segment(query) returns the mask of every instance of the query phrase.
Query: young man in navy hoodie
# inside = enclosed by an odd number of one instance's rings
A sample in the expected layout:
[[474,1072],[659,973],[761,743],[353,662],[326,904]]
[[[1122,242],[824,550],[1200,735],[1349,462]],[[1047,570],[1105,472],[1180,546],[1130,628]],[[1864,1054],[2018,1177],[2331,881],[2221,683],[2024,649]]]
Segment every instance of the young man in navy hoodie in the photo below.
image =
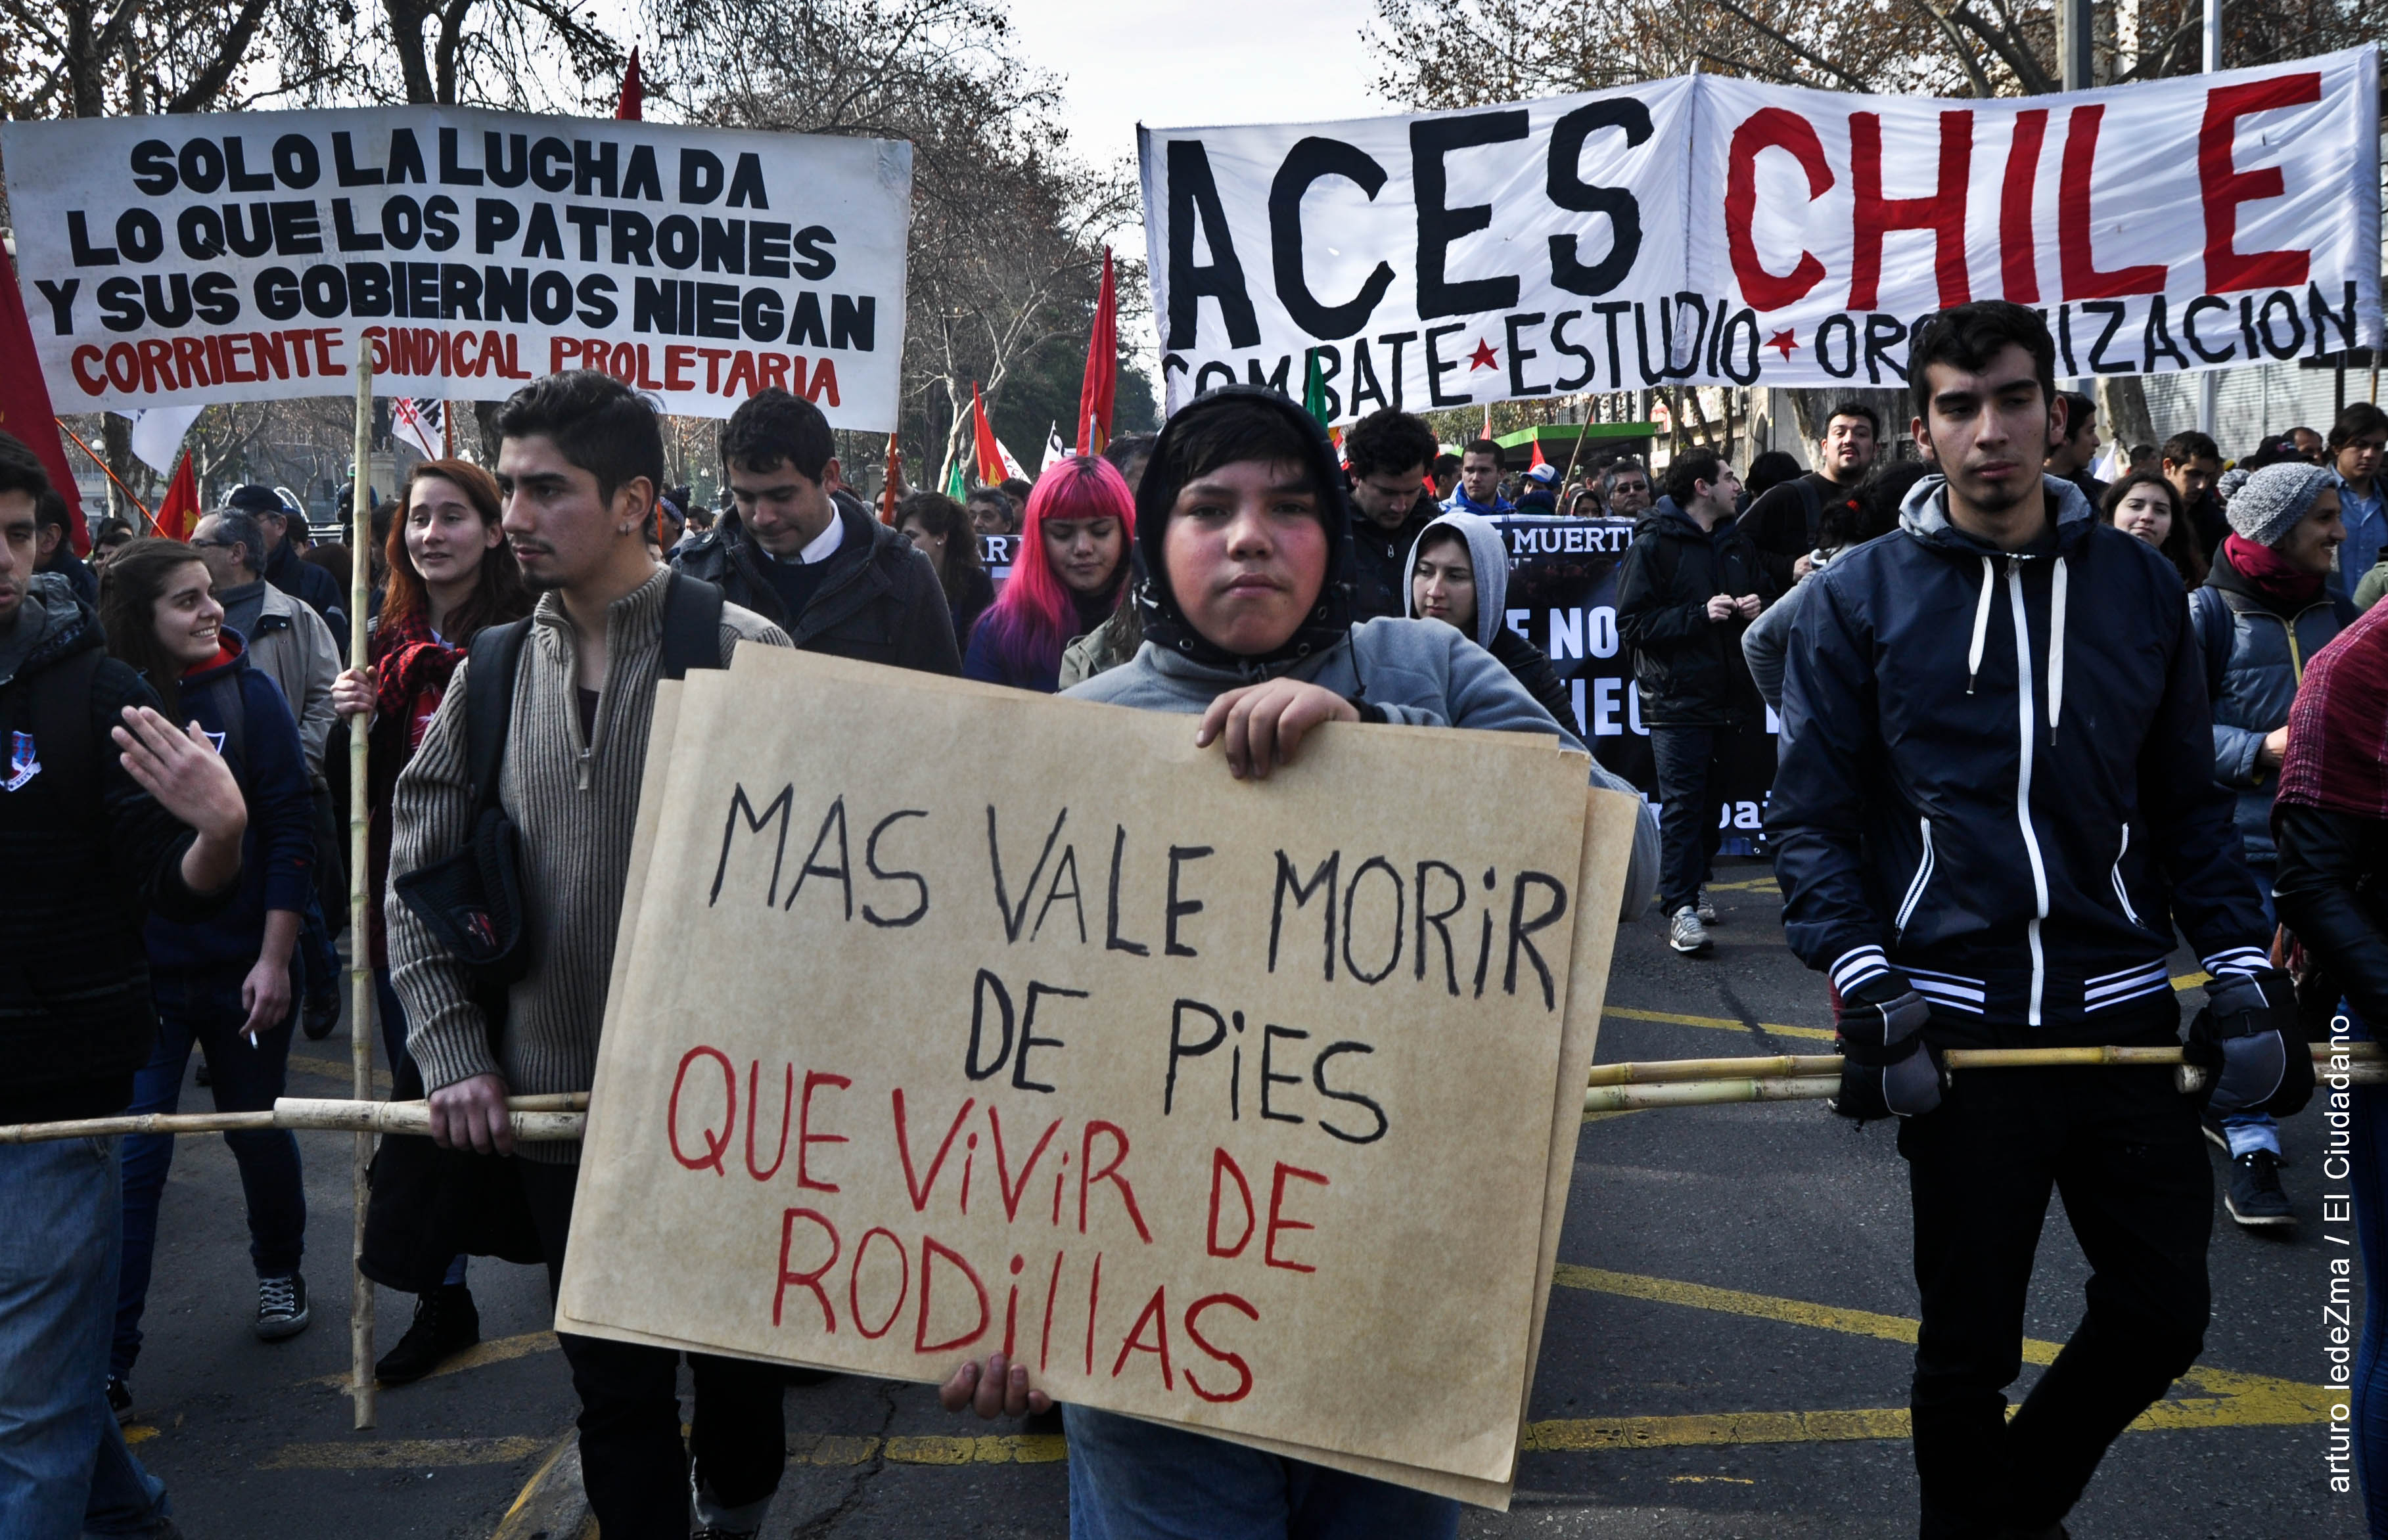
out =
[[[1836,557],[1794,621],[1784,689],[1781,763],[1768,814],[1791,947],[1833,982],[1847,1069],[1836,1110],[1858,1118],[1895,1115],[1909,1170],[1922,1319],[1911,1399],[1924,1537],[2055,1537],[2110,1442],[2197,1358],[2207,1319],[2212,1189],[2193,1099],[2164,1067],[1967,1070],[1943,1080],[1937,1055],[1943,1048],[2176,1043],[2179,1012],[2166,966],[2177,920],[2213,976],[2191,1044],[2213,1076],[2215,1109],[2296,1110],[2313,1084],[2285,976],[2266,962],[2269,928],[2213,771],[2203,662],[2173,569],[2153,549],[2097,520],[2076,486],[2041,471],[2061,429],[2046,324],[2024,307],[1993,301],[1949,309],[1917,329],[1909,361],[1917,447],[1938,467],[1905,500],[1900,532]],[[2093,1269],[2082,1323],[2010,1421],[2002,1391],[2020,1372],[2025,1290],[2052,1190]]]
[[[38,501],[50,488],[37,460],[20,441],[0,432],[0,741],[8,751],[0,779],[0,1124],[115,1115],[127,1105],[156,1031],[141,927],[143,910],[177,919],[203,919],[235,890],[248,814],[235,779],[199,731],[179,732],[155,710],[159,700],[130,667],[108,658],[98,620],[58,575],[35,575]],[[162,1487],[129,1454],[104,1396],[121,1231],[117,1141],[79,1139],[0,1146],[0,1534],[14,1540],[70,1540],[84,1533],[172,1534]]]

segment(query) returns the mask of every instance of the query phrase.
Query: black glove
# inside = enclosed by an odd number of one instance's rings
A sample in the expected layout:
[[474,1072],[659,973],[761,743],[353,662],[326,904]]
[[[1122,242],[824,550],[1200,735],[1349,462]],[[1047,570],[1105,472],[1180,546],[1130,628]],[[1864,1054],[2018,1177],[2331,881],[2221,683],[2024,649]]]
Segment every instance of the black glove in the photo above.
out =
[[2316,1086],[2312,1059],[2303,1039],[2291,977],[2282,969],[2264,966],[2249,974],[2225,974],[2206,986],[2207,1003],[2192,1022],[2184,1057],[2207,1069],[2207,1107],[2217,1114],[2259,1111],[2284,1117],[2303,1109]]
[[1928,1004],[1899,977],[1886,974],[1840,999],[1836,1027],[1844,1060],[1839,1092],[1832,1104],[1835,1113],[1861,1120],[1893,1116],[1910,1117],[1930,1112],[1940,1104],[1940,1067],[1920,1035],[1931,1017]]

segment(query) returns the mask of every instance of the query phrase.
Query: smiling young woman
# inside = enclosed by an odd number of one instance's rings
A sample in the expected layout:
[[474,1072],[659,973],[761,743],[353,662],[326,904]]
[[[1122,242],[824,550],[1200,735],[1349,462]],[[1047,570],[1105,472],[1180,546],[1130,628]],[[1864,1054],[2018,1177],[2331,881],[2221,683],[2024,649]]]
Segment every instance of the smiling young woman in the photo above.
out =
[[1049,693],[1057,689],[1061,653],[1071,641],[1096,629],[1115,612],[1126,591],[1136,520],[1133,496],[1119,471],[1099,457],[1071,458],[1042,475],[1030,496],[1018,554],[1003,590],[970,636],[962,673],[968,677]]

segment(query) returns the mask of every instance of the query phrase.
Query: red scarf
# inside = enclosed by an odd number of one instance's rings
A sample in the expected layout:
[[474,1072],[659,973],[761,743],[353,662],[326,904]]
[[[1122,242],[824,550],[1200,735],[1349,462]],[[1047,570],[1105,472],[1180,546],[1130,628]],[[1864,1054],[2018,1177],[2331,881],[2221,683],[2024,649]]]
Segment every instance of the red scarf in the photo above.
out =
[[2259,593],[2281,605],[2299,609],[2316,600],[2323,587],[2326,577],[2292,565],[2272,548],[2262,546],[2233,533],[2227,536],[2223,547],[2232,565]]
[[2314,657],[2306,668],[2288,721],[2290,738],[2275,801],[2278,804],[2306,806],[2388,821],[2388,604],[2376,604]]
[[239,655],[227,645],[220,640],[216,653],[204,663],[191,665],[185,668],[183,677],[187,678],[194,675],[223,666],[233,663]]

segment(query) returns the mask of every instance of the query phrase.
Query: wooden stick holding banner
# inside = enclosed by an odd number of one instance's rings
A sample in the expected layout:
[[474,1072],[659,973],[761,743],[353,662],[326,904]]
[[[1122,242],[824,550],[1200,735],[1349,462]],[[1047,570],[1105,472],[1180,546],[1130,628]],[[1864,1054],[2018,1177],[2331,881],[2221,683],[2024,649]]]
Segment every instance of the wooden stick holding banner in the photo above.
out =
[[[1822,1060],[1835,1067],[1830,1073],[1783,1074],[1772,1072],[1785,1060],[1760,1057],[1747,1062],[1765,1072],[1742,1076],[1602,1083],[1596,1077],[1584,1094],[1584,1113],[1608,1113],[1662,1107],[1833,1097],[1840,1089],[1836,1060]],[[2129,1051],[2146,1058],[2067,1060],[2081,1064],[2141,1064],[2174,1067],[2178,1088],[2187,1094],[2204,1089],[2205,1069],[2182,1062],[2178,1050],[2152,1048]],[[2369,1056],[2356,1058],[2345,1072],[2317,1069],[2327,1075],[2342,1074],[2354,1085],[2388,1084],[2388,1062]],[[1951,1064],[1951,1068],[2022,1067],[2012,1063],[2001,1066]],[[2016,1050],[2015,1054],[2065,1051]]]
[[[429,1131],[427,1104],[281,1098],[273,1110],[200,1114],[143,1114],[0,1127],[0,1146],[77,1138],[105,1138],[130,1135],[190,1135],[276,1129],[424,1135]],[[581,1138],[579,1117],[588,1105],[586,1093],[548,1093],[509,1099],[516,1139],[536,1141]]]
[[[353,721],[349,734],[349,784],[350,994],[352,1094],[361,1103],[372,1098],[371,1041],[375,1004],[368,940],[370,934],[367,817],[367,734]],[[370,482],[373,369],[370,346],[360,344],[355,363],[355,379],[349,657],[352,666],[363,666],[368,651],[367,616],[372,562]],[[362,1129],[355,1134],[352,1168],[352,1294],[350,1323],[354,1428],[362,1430],[375,1426],[373,1337],[375,1286],[361,1269],[369,1200],[369,1171],[375,1135]]]
[[108,478],[136,510],[149,525],[152,535],[163,534],[149,510],[124,485],[106,461],[61,419],[57,419],[58,427]]
[[[1613,1063],[1594,1066],[1586,1084],[1594,1087],[1755,1078],[1838,1075],[1844,1062],[1840,1055],[1777,1055],[1770,1056]],[[2089,1046],[2010,1050],[1948,1050],[1941,1054],[1944,1066],[1951,1070],[1992,1068],[2115,1065],[2178,1066],[2188,1062],[2179,1046]],[[2318,1069],[2334,1056],[2344,1056],[2357,1064],[2378,1063],[2383,1055],[2379,1044],[2360,1042],[2335,1047],[2325,1042],[2310,1045]]]

